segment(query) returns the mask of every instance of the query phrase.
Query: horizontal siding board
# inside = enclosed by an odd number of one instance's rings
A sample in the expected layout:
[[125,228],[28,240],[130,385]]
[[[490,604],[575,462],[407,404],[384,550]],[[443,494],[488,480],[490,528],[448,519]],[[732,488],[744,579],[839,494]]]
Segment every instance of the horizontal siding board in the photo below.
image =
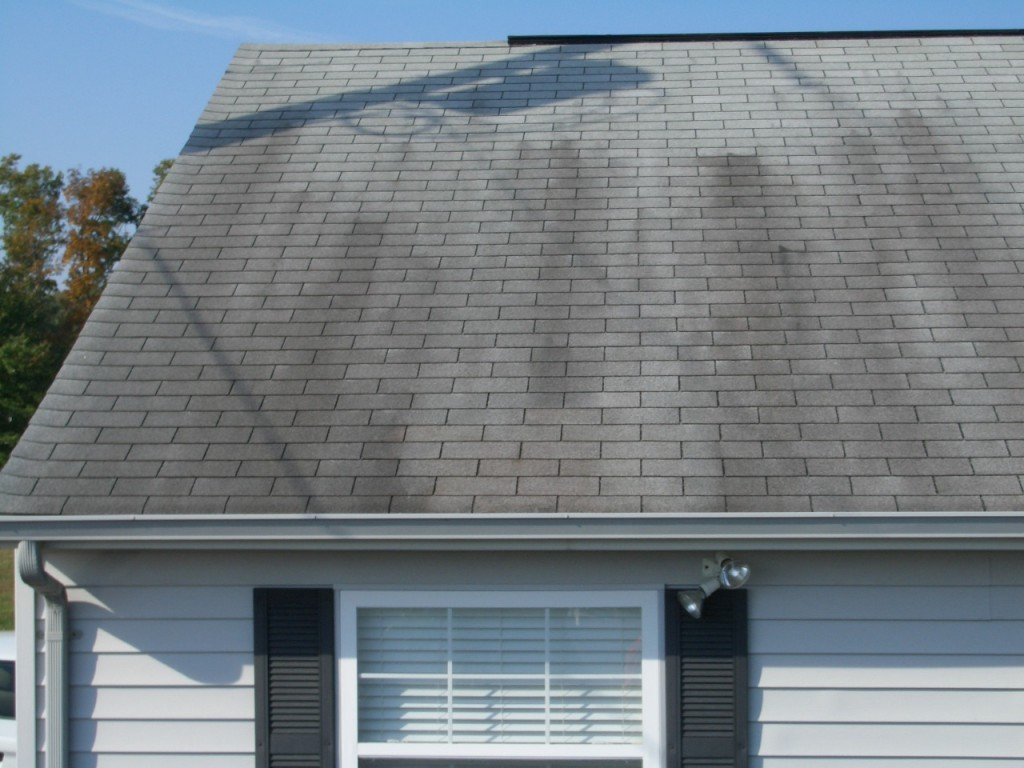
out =
[[924,724],[799,724],[757,724],[751,729],[752,744],[757,754],[763,756],[852,756],[886,758],[901,757],[1019,758],[1024,740],[1024,725]]
[[852,689],[869,688],[892,689],[953,689],[1008,690],[1024,688],[1024,656],[964,656],[943,655],[916,657],[912,655],[873,655],[860,657],[814,654],[790,655],[761,654],[751,657],[751,685],[764,688]]
[[72,652],[121,653],[178,653],[201,652],[215,649],[220,652],[252,652],[252,621],[241,620],[203,619],[170,620],[166,619],[98,620],[77,620],[71,646]]
[[1020,723],[1024,711],[1024,690],[879,690],[871,689],[853,690],[769,689],[753,691],[751,697],[751,717],[762,723],[955,723],[973,724]]
[[986,587],[990,585],[1024,586],[1024,566],[1013,552],[943,552],[940,558],[931,552],[905,552],[896,557],[885,554],[850,555],[838,556],[831,552],[806,552],[795,558],[755,557],[757,587],[871,587],[888,589],[895,587]]
[[958,653],[984,655],[990,654],[1007,655],[1024,651],[1024,622],[1004,621],[904,621],[892,620],[822,621],[803,620],[771,621],[762,620],[751,623],[750,641],[752,652],[759,654],[791,653],[796,654],[830,652],[836,654],[863,654],[880,653],[913,655]]
[[[751,600],[751,619],[831,621],[829,620],[987,620],[992,618],[991,596],[993,591],[987,586],[967,587],[937,586],[886,587],[882,590],[872,586],[815,586],[791,587],[766,587],[758,589]],[[1016,590],[1016,599],[1024,601],[1024,595]]]
[[[576,553],[572,558],[550,559],[536,553],[461,553],[457,562],[441,554],[406,552],[401,559],[389,564],[386,577],[379,570],[380,557],[375,553],[349,552],[343,572],[331,552],[274,552],[272,573],[256,564],[251,554],[228,551],[217,552],[216,557],[187,558],[180,552],[117,553],[118,560],[128,563],[124,568],[111,568],[109,557],[87,559],[73,552],[50,553],[62,582],[87,586],[90,592],[124,588],[129,566],[132,589],[166,588],[174,583],[203,589],[235,587],[247,592],[255,585],[302,585],[337,582],[343,573],[345,584],[377,587],[392,583],[417,583],[472,572],[472,584],[500,587],[515,582],[575,584],[582,578],[595,583],[617,583],[626,564],[638,583],[656,583],[669,575],[668,583],[686,582],[699,577],[699,558],[693,571],[680,580],[678,556],[650,551],[640,561],[625,553]],[[906,552],[895,558],[890,554],[804,552],[797,558],[753,553],[747,558],[756,568],[755,585],[760,589],[790,586],[933,587],[1024,586],[1024,562],[1013,552],[944,552],[940,558],[929,552]],[[532,566],[525,575],[520,567],[528,559]]]
[[1024,587],[993,587],[991,592],[992,614],[993,619],[1024,621]]
[[900,620],[1024,620],[1024,587],[1014,586],[938,586],[932,587],[914,586],[902,587],[890,586],[881,591],[878,587],[855,586],[830,586],[788,587],[768,586],[757,590],[751,602],[752,619],[795,619],[830,620],[843,619]]
[[253,723],[234,721],[162,721],[158,722],[105,720],[100,721],[76,720],[70,724],[70,748],[72,752],[147,753],[162,755],[177,754],[214,754],[219,753],[244,754],[252,750],[255,738]]
[[127,654],[73,654],[70,663],[70,681],[72,685],[140,687],[153,686],[193,686],[208,685],[223,686],[234,685],[251,686],[253,682],[253,665],[252,654],[210,652],[206,654],[159,654],[149,655]]
[[240,754],[205,754],[195,755],[138,753],[102,754],[75,752],[72,756],[74,768],[139,768],[143,766],[147,768],[252,768],[253,758],[252,753]]
[[73,620],[105,620],[127,617],[138,619],[251,619],[251,590],[239,587],[191,587],[187,589],[172,586],[160,587],[106,587],[95,587],[87,591],[78,587],[68,591]]
[[991,581],[995,586],[1014,587],[1024,587],[1024,559],[1014,552],[1001,552],[990,555],[991,571]]
[[885,759],[857,757],[836,757],[832,758],[812,757],[767,757],[750,759],[749,768],[1024,768],[1024,759],[984,758],[890,758]]
[[251,718],[254,706],[253,689],[245,687],[173,687],[121,688],[76,686],[71,689],[71,711],[82,717],[87,716],[97,719],[128,720],[219,720],[243,720]]
[[311,563],[315,564],[322,575],[328,571],[332,556],[326,552],[283,551],[274,553],[274,574],[254,567],[251,553],[226,550],[216,552],[216,557],[193,558],[180,551],[157,551],[129,552],[119,550],[116,555],[123,568],[110,568],[110,557],[98,557],[91,560],[67,558],[69,553],[52,553],[56,564],[55,573],[63,582],[87,587],[90,592],[109,589],[119,590],[125,587],[130,572],[130,584],[137,589],[159,589],[178,584],[195,588],[238,588],[250,592],[253,584],[308,583],[308,571]]
[[[173,584],[201,589],[236,589],[248,594],[253,585],[269,584],[276,586],[343,583],[371,588],[465,577],[478,586],[500,588],[517,582],[535,584],[620,583],[622,571],[628,570],[635,583],[686,583],[699,579],[699,558],[681,567],[677,556],[652,551],[639,560],[626,553],[580,553],[554,560],[539,553],[510,552],[496,553],[461,552],[457,561],[440,553],[406,552],[401,559],[389,563],[386,574],[381,574],[379,554],[348,552],[344,569],[330,552],[274,552],[271,572],[246,553],[225,551],[204,559],[187,557],[180,552],[159,552],[131,555],[131,589],[167,589]],[[795,558],[755,552],[744,558],[754,566],[757,591],[770,588],[834,586],[847,587],[1024,587],[1024,565],[1016,561],[1012,552],[945,552],[940,558],[929,552],[902,553],[898,556],[869,553],[805,553]],[[56,573],[66,583],[81,585],[71,590],[73,600],[91,593],[124,591],[126,570],[109,567],[109,558],[80,559],[77,553],[55,551]]]

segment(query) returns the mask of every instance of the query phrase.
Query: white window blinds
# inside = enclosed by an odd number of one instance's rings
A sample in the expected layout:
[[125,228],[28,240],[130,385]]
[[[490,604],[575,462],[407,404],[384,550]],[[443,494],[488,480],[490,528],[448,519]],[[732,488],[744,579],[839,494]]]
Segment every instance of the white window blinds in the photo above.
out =
[[357,612],[359,742],[363,743],[482,744],[637,744],[642,740],[641,631],[640,607],[579,607],[488,608],[470,607],[422,608],[360,608]]

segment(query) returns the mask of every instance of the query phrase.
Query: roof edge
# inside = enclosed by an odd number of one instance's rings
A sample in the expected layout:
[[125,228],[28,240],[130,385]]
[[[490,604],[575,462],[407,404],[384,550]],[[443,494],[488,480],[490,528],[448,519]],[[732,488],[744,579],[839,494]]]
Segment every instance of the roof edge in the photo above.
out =
[[1024,549],[1024,512],[879,514],[875,513],[767,513],[703,514],[553,514],[462,516],[429,514],[391,515],[339,515],[335,514],[186,516],[169,515],[97,516],[9,516],[0,523],[0,545],[33,539],[66,547],[155,548],[318,548],[451,550],[456,549],[581,550],[700,550],[716,547],[753,550],[868,549],[885,550]]
[[235,53],[252,51],[265,52],[278,50],[287,51],[330,52],[340,50],[372,50],[448,48],[456,47],[468,49],[502,47],[508,46],[504,39],[492,40],[460,40],[357,42],[348,41],[330,42],[300,43],[249,42],[241,43]]
[[576,35],[508,35],[507,42],[510,47],[553,45],[601,45],[660,42],[769,41],[800,40],[886,39],[897,38],[979,37],[1024,35],[1024,29],[942,29],[920,30],[799,31],[791,32],[640,34]]

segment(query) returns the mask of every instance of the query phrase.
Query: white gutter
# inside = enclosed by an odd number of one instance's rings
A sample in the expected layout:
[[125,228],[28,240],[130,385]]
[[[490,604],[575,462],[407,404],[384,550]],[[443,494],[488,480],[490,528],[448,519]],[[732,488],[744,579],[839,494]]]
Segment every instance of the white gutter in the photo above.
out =
[[1024,512],[944,513],[881,513],[572,514],[558,513],[499,515],[384,514],[178,515],[75,516],[48,515],[0,516],[0,543],[39,539],[60,547],[161,548],[323,549],[528,550],[646,550],[677,551],[731,548],[770,550],[901,550],[1024,549]]
[[[17,549],[17,565],[19,574],[23,582],[33,588],[45,600],[45,723],[46,768],[65,768],[68,764],[68,751],[67,732],[68,728],[67,621],[67,598],[64,586],[44,570],[40,545],[35,541],[24,540],[19,543]],[[21,750],[35,749],[34,745],[22,745]]]

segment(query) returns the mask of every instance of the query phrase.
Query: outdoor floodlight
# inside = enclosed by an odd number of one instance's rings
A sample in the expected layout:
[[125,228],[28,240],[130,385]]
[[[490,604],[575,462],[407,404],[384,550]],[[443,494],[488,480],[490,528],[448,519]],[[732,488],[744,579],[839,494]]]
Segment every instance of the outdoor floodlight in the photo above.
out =
[[720,563],[720,570],[718,575],[718,579],[721,585],[727,589],[736,589],[741,587],[748,581],[750,574],[750,569],[748,565],[743,563],[738,563],[730,558],[725,558]]
[[708,578],[701,582],[698,589],[679,592],[677,596],[680,604],[687,613],[695,619],[701,618],[704,600],[720,588],[735,589],[742,587],[748,580],[750,575],[750,569],[748,565],[743,563],[738,563],[726,554],[718,553],[714,560],[705,560],[703,568]]
[[700,590],[690,590],[692,591],[680,592],[677,595],[679,601],[684,610],[695,619],[701,618],[702,612],[702,608],[705,595]]

